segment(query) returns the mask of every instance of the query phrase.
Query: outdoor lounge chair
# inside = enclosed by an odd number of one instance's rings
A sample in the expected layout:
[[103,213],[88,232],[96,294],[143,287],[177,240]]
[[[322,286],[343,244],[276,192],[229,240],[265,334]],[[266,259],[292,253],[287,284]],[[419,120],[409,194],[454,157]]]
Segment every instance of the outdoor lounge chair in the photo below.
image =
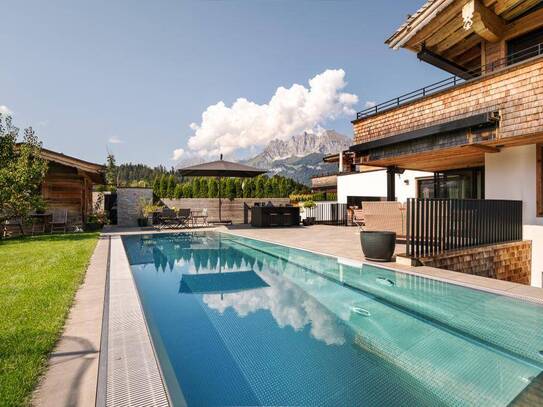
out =
[[178,225],[178,220],[176,212],[174,210],[167,207],[162,208],[162,212],[158,214],[158,229],[168,228],[169,227],[174,227]]
[[50,223],[51,235],[56,231],[63,231],[63,233],[66,233],[67,227],[67,208],[55,208],[52,212],[52,218]]
[[176,227],[188,227],[190,223],[192,218],[191,211],[190,209],[180,209],[177,214],[176,219],[177,217],[177,223]]

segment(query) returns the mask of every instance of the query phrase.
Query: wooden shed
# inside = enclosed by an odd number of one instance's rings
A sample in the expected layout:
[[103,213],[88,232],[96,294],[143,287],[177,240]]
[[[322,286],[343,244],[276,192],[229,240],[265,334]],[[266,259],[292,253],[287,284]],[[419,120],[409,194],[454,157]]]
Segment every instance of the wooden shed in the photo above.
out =
[[101,185],[105,184],[105,166],[89,162],[46,149],[42,149],[42,157],[48,161],[48,170],[41,187],[42,195],[47,204],[48,211],[54,208],[66,208],[68,211],[68,224],[81,224],[85,222],[88,216],[92,211],[92,195],[93,185],[97,184]]

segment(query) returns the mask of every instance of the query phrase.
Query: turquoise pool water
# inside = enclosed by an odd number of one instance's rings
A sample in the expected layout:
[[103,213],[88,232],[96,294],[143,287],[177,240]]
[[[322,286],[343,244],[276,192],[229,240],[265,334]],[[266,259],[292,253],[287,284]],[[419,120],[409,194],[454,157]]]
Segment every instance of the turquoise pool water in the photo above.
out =
[[125,236],[123,240],[170,395],[176,405],[216,405],[431,406],[440,405],[493,406],[521,404],[527,400],[543,403],[538,394],[543,378],[543,306],[510,298],[367,265],[360,268],[341,263],[335,258],[245,238],[211,232],[177,234]]

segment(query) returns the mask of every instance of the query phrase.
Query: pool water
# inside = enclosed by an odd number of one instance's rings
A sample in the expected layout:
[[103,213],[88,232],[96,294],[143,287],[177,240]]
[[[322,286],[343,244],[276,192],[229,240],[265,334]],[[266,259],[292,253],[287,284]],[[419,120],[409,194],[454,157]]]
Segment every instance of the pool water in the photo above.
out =
[[526,405],[526,400],[543,403],[540,397],[543,377],[543,306],[523,301],[368,265],[360,267],[342,263],[336,258],[222,233],[194,233],[124,236],[123,240],[168,390],[175,405],[224,405],[387,406],[392,405],[433,406],[437,405],[472,406]]

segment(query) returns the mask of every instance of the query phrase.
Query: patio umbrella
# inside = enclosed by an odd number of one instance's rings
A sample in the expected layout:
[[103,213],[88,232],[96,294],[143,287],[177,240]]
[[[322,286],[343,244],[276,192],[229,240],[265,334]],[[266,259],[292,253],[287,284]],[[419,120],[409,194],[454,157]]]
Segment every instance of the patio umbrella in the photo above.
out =
[[184,176],[193,176],[216,177],[218,178],[219,186],[219,222],[222,223],[221,212],[222,201],[221,180],[222,177],[236,177],[251,178],[266,173],[267,170],[260,169],[253,167],[233,162],[223,160],[221,153],[220,160],[196,165],[183,168],[179,170],[179,173]]

